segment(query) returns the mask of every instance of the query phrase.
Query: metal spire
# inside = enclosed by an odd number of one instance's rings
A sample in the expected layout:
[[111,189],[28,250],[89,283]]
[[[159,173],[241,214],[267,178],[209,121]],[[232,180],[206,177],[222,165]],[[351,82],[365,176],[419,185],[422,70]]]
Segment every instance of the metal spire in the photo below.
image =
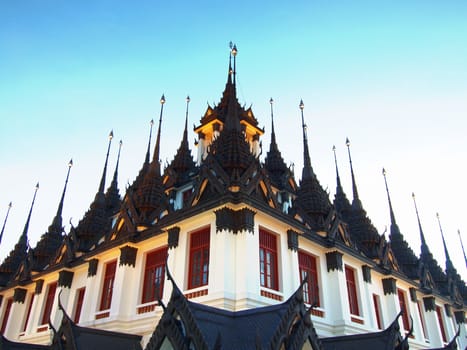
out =
[[467,259],[464,248],[461,236],[460,230],[458,228],[458,234],[462,249],[463,253],[466,266],[467,268]]
[[447,248],[447,246],[445,240],[444,235],[440,221],[440,218],[439,213],[436,213],[436,215],[438,222],[442,239],[445,253],[446,261],[446,270],[449,271],[453,270],[454,267],[449,255]]
[[277,145],[276,140],[274,125],[274,124],[273,105],[274,101],[271,96],[269,103],[270,101],[271,117],[271,145]]
[[149,164],[150,156],[150,150],[152,134],[153,124],[154,126],[154,121],[155,120],[151,119],[150,124],[150,128],[149,139],[148,144],[147,151],[145,159],[145,163],[143,164]]
[[35,190],[33,198],[30,209],[28,215],[27,220],[25,224],[23,232],[20,238],[18,243],[24,244],[24,246],[27,246],[27,234],[29,226],[33,208],[35,201],[37,192],[39,188],[39,183],[37,183],[35,187]]
[[161,125],[162,121],[163,109],[165,102],[166,102],[164,94],[161,97],[160,101],[161,105],[159,122],[157,135],[155,147],[153,157],[153,163],[159,170],[159,174],[160,172],[160,145]]
[[183,140],[187,140],[188,139],[187,132],[188,119],[189,111],[189,104],[191,100],[189,96],[190,95],[187,95],[186,100],[186,109],[185,124],[183,138]]
[[2,240],[2,239],[4,232],[4,231],[8,217],[10,210],[12,206],[12,202],[10,202],[8,206],[8,208],[4,221],[1,232],[0,233],[0,245]]
[[420,238],[421,242],[421,253],[424,254],[428,253],[429,251],[422,228],[418,210],[415,198],[415,195],[412,191],[412,196],[415,209],[418,223],[419,227]]
[[307,178],[312,176],[311,162],[308,145],[307,132],[307,127],[304,121],[304,115],[303,111],[304,109],[304,105],[303,100],[300,100],[299,109],[300,107],[301,113],[302,127],[303,133],[304,155],[304,161],[302,175],[302,179],[303,179]]
[[114,172],[112,183],[117,183],[118,173],[119,162],[121,151],[122,146],[123,142],[121,139],[119,142],[119,148],[117,158],[117,160]]
[[100,193],[104,193],[105,187],[105,181],[107,169],[109,154],[110,150],[111,142],[113,138],[113,131],[111,131],[109,135],[109,141],[108,146],[105,163],[102,176],[100,183],[98,192]]
[[362,204],[359,198],[357,187],[354,174],[352,160],[350,150],[350,142],[348,138],[346,138],[346,145],[348,150],[348,154],[350,165],[352,182],[353,196],[352,206],[356,209],[362,209]]
[[[382,172],[384,178],[385,184],[388,200],[390,212],[391,226],[397,226],[396,222],[395,217],[392,206],[390,195],[387,183],[386,175],[386,171],[383,167]],[[392,229],[391,232],[392,234]]]
[[337,188],[338,190],[342,190],[342,187],[340,178],[338,168],[337,158],[336,153],[336,148],[334,144],[332,148],[332,149],[334,156],[336,172],[337,184]]
[[238,52],[236,45],[234,44],[232,48],[231,49],[231,53],[234,59],[233,76],[233,83],[236,87],[236,56]]
[[55,229],[55,231],[60,231],[56,233],[61,233],[62,229],[63,229],[62,224],[62,213],[65,195],[70,173],[71,168],[73,165],[73,161],[71,158],[68,164],[68,169],[64,186],[60,202],[57,211],[55,218],[53,220],[52,224],[49,228],[49,232]]

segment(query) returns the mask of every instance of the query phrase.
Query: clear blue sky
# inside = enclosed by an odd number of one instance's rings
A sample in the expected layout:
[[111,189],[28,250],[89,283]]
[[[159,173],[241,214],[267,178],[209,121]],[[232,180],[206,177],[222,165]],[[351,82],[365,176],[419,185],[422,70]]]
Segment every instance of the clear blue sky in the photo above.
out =
[[[124,139],[119,180],[122,195],[127,182],[132,182],[143,162],[147,140],[149,119],[158,117],[160,95],[165,92],[166,101],[162,134],[162,161],[171,160],[181,140],[186,95],[190,93],[190,125],[198,123],[208,104],[219,101],[227,76],[228,44],[231,39],[238,45],[238,94],[241,102],[250,105],[266,134],[263,139],[264,155],[268,149],[270,127],[269,98],[274,97],[278,144],[287,162],[295,164],[297,176],[301,173],[302,151],[298,102],[303,97],[313,166],[321,183],[334,196],[335,175],[332,145],[336,144],[341,176],[348,196],[352,193],[344,138],[349,137],[360,196],[371,219],[381,233],[390,222],[381,168],[386,167],[396,218],[403,233],[417,254],[420,246],[417,223],[411,195],[414,190],[428,243],[442,267],[445,260],[435,213],[439,211],[451,256],[465,280],[467,274],[457,233],[459,228],[467,245],[466,203],[467,139],[467,3],[463,1],[291,1],[241,1],[228,3],[216,1],[181,2],[66,1],[28,0],[0,2],[0,219],[2,224],[10,201],[13,205],[0,249],[0,260],[10,251],[23,229],[36,181],[41,183],[29,232],[32,247],[47,229],[55,215],[70,157],[74,160],[63,214],[67,232],[69,218],[76,226],[94,197],[102,171],[109,132],[113,128],[116,140]],[[118,145],[114,141],[109,165],[112,173]],[[194,153],[194,134],[190,138]]]

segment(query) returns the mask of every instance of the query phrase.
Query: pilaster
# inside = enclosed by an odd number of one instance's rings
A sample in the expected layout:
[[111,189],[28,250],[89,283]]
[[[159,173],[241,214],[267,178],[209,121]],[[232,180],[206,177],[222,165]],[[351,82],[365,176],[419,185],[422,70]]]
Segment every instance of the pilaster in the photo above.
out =
[[343,254],[337,251],[334,251],[326,253],[326,258],[327,272],[326,276],[322,276],[327,279],[327,294],[326,292],[327,302],[325,306],[328,317],[337,327],[343,327],[351,322],[350,318],[349,305],[347,294],[347,288],[345,274],[343,271],[343,265],[342,258]]
[[137,284],[136,272],[135,265],[136,267],[137,248],[129,246],[121,247],[121,253],[119,261],[117,265],[113,288],[112,299],[110,309],[110,317],[117,317],[120,319],[126,319],[130,316],[136,314],[136,306],[137,298],[135,294],[138,292],[138,288],[128,288],[128,286],[136,286]]
[[425,320],[427,332],[429,336],[430,343],[430,347],[435,348],[439,348],[443,347],[442,337],[437,318],[436,311],[435,299],[433,296],[423,297],[424,310],[425,314]]

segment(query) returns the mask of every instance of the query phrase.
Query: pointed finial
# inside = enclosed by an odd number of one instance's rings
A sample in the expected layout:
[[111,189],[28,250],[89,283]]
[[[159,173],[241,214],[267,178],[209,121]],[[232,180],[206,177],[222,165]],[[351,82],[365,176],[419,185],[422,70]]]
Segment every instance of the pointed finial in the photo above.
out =
[[153,164],[160,169],[160,163],[159,165],[160,159],[159,161],[160,155],[160,143],[161,131],[161,127],[163,112],[163,108],[166,101],[164,93],[161,97],[160,101],[161,105],[159,121],[157,137],[156,138],[156,142],[153,157]]
[[113,185],[117,186],[118,172],[119,162],[120,158],[121,150],[123,143],[123,142],[121,139],[119,142],[119,148],[118,152],[116,165],[115,168],[113,177],[111,186]]
[[[382,173],[384,178],[387,195],[389,206],[390,212],[391,226],[396,226],[396,222],[395,217],[392,206],[390,195],[388,187],[386,175],[388,175],[384,167],[382,170]],[[390,231],[393,232],[393,230]]]
[[276,144],[276,139],[275,134],[274,123],[273,106],[274,101],[272,97],[271,97],[269,101],[270,105],[271,115],[271,144],[274,145]]
[[28,241],[27,236],[27,234],[29,226],[33,208],[38,190],[39,188],[39,182],[38,182],[35,187],[34,195],[33,198],[28,215],[23,231],[23,232],[20,238],[19,243],[24,244],[22,245],[27,246]]
[[149,139],[148,144],[147,151],[145,159],[145,164],[149,164],[150,155],[150,151],[151,143],[152,133],[154,122],[153,118],[152,120],[151,118],[150,124],[150,128]]
[[187,142],[188,142],[188,127],[187,129],[188,122],[189,108],[189,104],[191,100],[189,96],[190,95],[187,95],[186,100],[186,109],[185,124],[183,136],[183,140]]
[[304,120],[304,114],[303,112],[304,108],[304,104],[302,98],[300,101],[299,107],[301,111],[302,127],[303,134],[304,154],[304,165],[302,173],[302,179],[310,177],[312,174],[311,162],[308,145],[307,134],[307,127]]
[[467,268],[467,259],[463,244],[463,241],[462,241],[460,229],[457,230],[457,231],[461,245],[463,253],[466,266]]
[[109,140],[105,163],[102,176],[100,183],[98,192],[103,194],[105,189],[105,181],[107,169],[109,155],[111,144],[113,137],[113,130],[111,130],[111,131],[109,134]]
[[444,249],[445,253],[446,263],[446,270],[449,271],[453,269],[453,264],[450,258],[445,240],[444,234],[442,228],[440,221],[440,216],[438,212],[437,211],[436,215],[438,222],[442,239]]
[[236,84],[236,57],[238,52],[237,48],[235,44],[234,43],[232,48],[231,46],[231,55],[232,55],[234,60],[233,75],[234,79],[233,82],[235,86]]
[[336,152],[336,147],[337,146],[333,145],[332,149],[334,157],[335,162],[336,174],[337,178],[338,186],[340,185],[340,178],[338,170],[338,166]]
[[353,166],[350,149],[350,142],[348,136],[346,139],[346,144],[348,152],[349,164],[350,162],[351,176],[352,182],[353,198],[352,205],[357,209],[362,209],[362,205],[360,200],[359,197],[356,182],[354,173]]
[[421,242],[421,249],[422,253],[426,253],[428,249],[422,228],[420,219],[418,209],[416,202],[415,196],[414,192],[412,192],[412,196],[415,209],[418,223],[419,227],[420,238]]
[[62,214],[64,202],[65,195],[69,178],[71,168],[73,165],[73,161],[71,158],[68,164],[68,169],[62,194],[58,207],[56,215],[52,223],[50,227],[49,225],[49,232],[60,233],[61,233],[63,229],[62,224]]
[[0,233],[0,245],[2,240],[2,239],[4,232],[4,231],[8,217],[10,210],[12,206],[12,202],[10,200],[8,207],[8,208],[4,221],[1,232]]

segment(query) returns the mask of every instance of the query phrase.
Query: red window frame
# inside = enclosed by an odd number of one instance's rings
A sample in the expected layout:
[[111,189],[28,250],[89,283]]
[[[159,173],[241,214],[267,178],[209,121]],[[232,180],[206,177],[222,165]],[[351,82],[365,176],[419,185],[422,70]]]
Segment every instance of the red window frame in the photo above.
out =
[[360,312],[359,308],[358,299],[357,288],[355,276],[355,270],[349,266],[345,265],[345,272],[348,298],[349,304],[349,308],[350,314],[356,316],[360,316]]
[[41,320],[41,325],[46,324],[49,322],[55,297],[57,286],[57,282],[53,282],[48,285],[47,292],[47,294],[44,308]]
[[158,249],[148,253],[146,256],[146,260],[144,272],[144,278],[142,295],[142,299],[141,301],[143,304],[157,300],[158,298],[162,299],[163,295],[164,284],[165,276],[165,268],[168,250],[166,246],[165,248]]
[[0,331],[1,334],[3,335],[7,326],[10,313],[12,304],[13,304],[13,299],[12,297],[8,299],[7,302],[4,314]]
[[25,321],[23,326],[23,330],[21,331],[25,332],[28,324],[32,308],[33,303],[35,298],[35,292],[31,293],[31,296],[29,304],[26,315]]
[[260,286],[279,291],[278,280],[278,264],[277,241],[277,236],[263,229],[259,229],[259,245],[260,267]]
[[208,284],[209,276],[209,266],[210,244],[210,228],[208,227],[191,233],[190,238],[190,250],[188,288],[191,289],[203,286]]
[[373,294],[373,301],[375,312],[377,323],[378,329],[383,329],[383,327],[381,313],[380,299],[378,295],[377,294]]
[[101,299],[100,304],[99,311],[107,310],[110,309],[112,300],[114,280],[115,279],[117,260],[113,260],[105,264],[105,270],[102,289]]
[[405,331],[409,331],[410,330],[409,319],[409,315],[406,298],[406,293],[401,289],[397,289],[397,293],[399,302],[400,310],[402,311],[402,315],[403,327]]
[[76,301],[74,317],[74,323],[77,324],[79,323],[81,313],[84,299],[85,293],[85,287],[83,287],[76,290]]
[[447,337],[445,328],[442,315],[442,311],[440,306],[436,306],[436,312],[441,333],[442,337],[442,341],[445,343],[447,343]]
[[300,280],[302,284],[306,276],[308,275],[307,282],[303,287],[303,294],[304,302],[310,304],[316,303],[316,307],[320,307],[319,285],[318,280],[317,262],[317,258],[303,251],[298,250],[298,254],[299,266]]

